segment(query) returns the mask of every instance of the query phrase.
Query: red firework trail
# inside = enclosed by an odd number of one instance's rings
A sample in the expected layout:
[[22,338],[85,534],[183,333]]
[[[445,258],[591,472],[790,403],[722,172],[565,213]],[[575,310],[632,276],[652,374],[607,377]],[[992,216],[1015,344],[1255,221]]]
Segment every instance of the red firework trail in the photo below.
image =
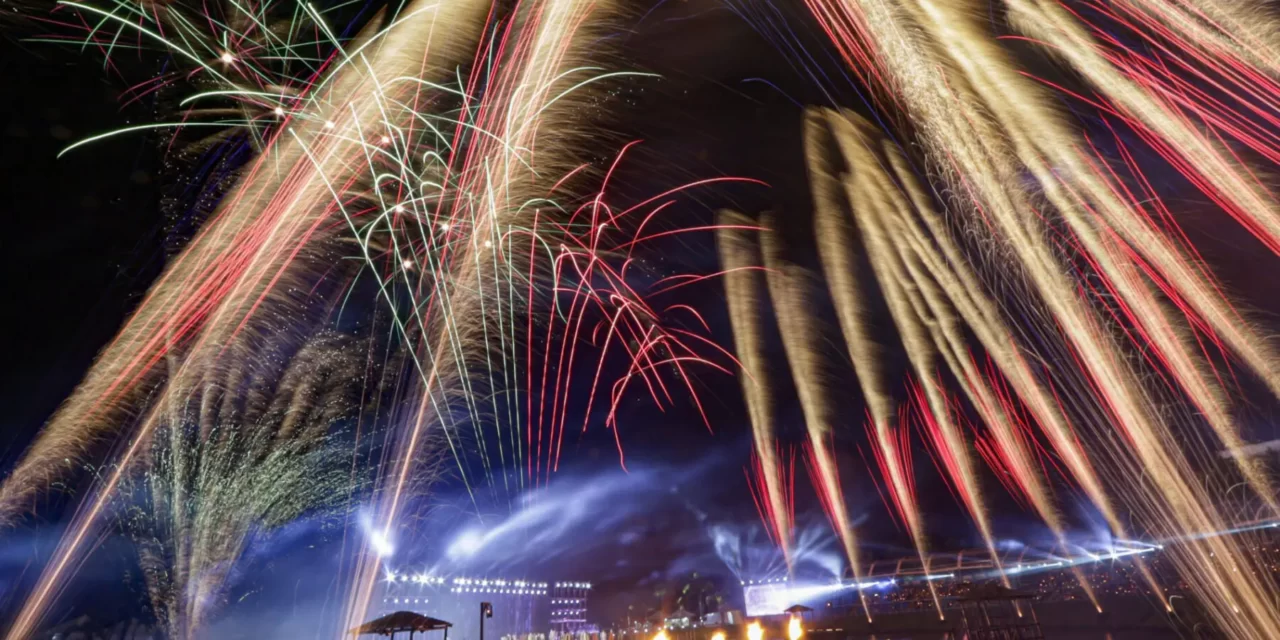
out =
[[[772,511],[775,507],[768,497],[768,491],[765,482],[765,472],[761,458],[753,453],[750,465],[743,469],[747,479],[748,488],[766,533],[774,544],[780,546],[783,540],[792,539],[792,532],[777,532],[776,524],[779,520]],[[794,523],[795,505],[794,501],[796,452],[790,447],[779,462],[778,474],[783,486],[783,506],[787,523]]]

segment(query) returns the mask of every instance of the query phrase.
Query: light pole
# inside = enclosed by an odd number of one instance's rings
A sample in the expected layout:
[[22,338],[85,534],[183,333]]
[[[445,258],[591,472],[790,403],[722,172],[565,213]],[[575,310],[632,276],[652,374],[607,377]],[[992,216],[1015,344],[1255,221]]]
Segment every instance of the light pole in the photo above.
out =
[[491,602],[480,602],[480,615],[479,640],[484,640],[484,627],[486,618],[491,618],[493,614],[493,608]]

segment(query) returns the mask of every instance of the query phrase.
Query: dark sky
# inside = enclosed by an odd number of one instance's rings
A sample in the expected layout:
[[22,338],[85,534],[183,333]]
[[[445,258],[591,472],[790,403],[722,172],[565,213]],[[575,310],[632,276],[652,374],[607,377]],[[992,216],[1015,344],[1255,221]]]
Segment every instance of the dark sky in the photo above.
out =
[[83,375],[94,354],[114,333],[161,266],[161,219],[155,169],[160,162],[154,141],[134,136],[109,141],[91,153],[54,158],[68,144],[87,135],[146,121],[153,115],[145,104],[121,108],[119,79],[109,76],[98,57],[50,45],[20,43],[11,35],[0,41],[0,79],[9,89],[2,103],[3,141],[0,147],[4,177],[0,182],[0,199],[5,209],[4,262],[6,329],[2,338],[4,383],[0,389],[0,402],[5,408],[0,429],[0,459],[10,461]]
[[[123,105],[122,89],[150,76],[153,61],[120,54],[108,70],[97,53],[19,39],[42,29],[18,24],[0,44],[0,86],[5,86],[0,195],[7,212],[3,250],[7,327],[0,350],[5,383],[0,387],[0,470],[12,465],[50,414],[82,378],[97,351],[111,338],[164,264],[170,225],[161,210],[161,198],[175,187],[163,168],[167,139],[159,135],[126,135],[56,158],[62,148],[89,135],[158,119],[158,109],[148,100]],[[685,181],[720,175],[747,176],[768,181],[773,187],[727,188],[698,192],[681,215],[707,224],[716,208],[730,206],[752,211],[802,209],[805,199],[797,104],[821,97],[742,20],[712,2],[670,2],[639,7],[645,17],[637,31],[613,38],[634,67],[666,76],[633,96],[636,103],[607,125],[616,140],[646,140],[617,178],[618,189],[633,194],[653,193]],[[698,381],[716,432],[709,435],[689,404],[661,414],[640,408],[623,415],[626,450],[636,468],[663,467],[684,475],[718,451],[731,451],[733,460],[718,455],[714,483],[699,475],[703,490],[691,492],[656,522],[628,521],[648,528],[675,527],[674,539],[697,540],[702,534],[687,501],[704,502],[721,520],[755,523],[741,468],[747,459],[746,430],[736,379],[718,374]],[[568,444],[567,458],[583,477],[618,471],[611,435],[601,430]],[[709,272],[716,268],[714,244],[710,235],[661,247],[672,254],[666,269]],[[33,530],[47,534],[28,539],[25,531],[14,532],[9,550],[46,548],[70,502],[56,494],[44,500]],[[688,549],[683,542],[630,569],[615,571],[611,578],[625,584],[679,563]],[[718,283],[685,293],[707,313],[719,343],[729,344],[727,321],[719,304],[705,304],[721,295]],[[109,574],[129,565],[126,548],[109,544],[100,551],[88,579],[113,581]],[[658,484],[651,487],[658,495],[686,489]],[[440,502],[455,499],[446,482]],[[746,55],[723,56],[729,50],[752,52]]]
[[[147,100],[122,107],[121,90],[146,75],[149,61],[123,58],[116,73],[104,69],[99,54],[45,44],[21,43],[12,34],[0,43],[0,87],[5,87],[0,192],[6,218],[3,235],[5,331],[0,336],[0,408],[0,470],[10,466],[42,424],[83,375],[97,350],[110,339],[164,263],[167,227],[159,205],[165,186],[163,139],[155,136],[122,136],[57,160],[56,154],[68,144],[94,133],[155,120],[157,112]],[[638,68],[663,74],[664,80],[644,87],[607,127],[620,140],[645,139],[634,162],[619,173],[620,189],[649,194],[676,183],[720,174],[764,179],[772,187],[733,187],[707,191],[681,205],[688,220],[710,222],[714,209],[731,206],[753,213],[775,210],[783,224],[803,219],[808,206],[800,138],[800,105],[837,103],[860,109],[860,96],[813,34],[799,31],[815,61],[812,74],[823,79],[829,94],[741,16],[712,0],[637,3],[635,13],[645,16],[633,32],[616,35],[623,57]],[[688,479],[689,486],[654,481],[647,496],[673,493],[679,497],[658,520],[693,541],[706,525],[694,513],[725,522],[752,523],[755,518],[742,473],[747,454],[745,413],[734,378],[715,375],[698,380],[716,432],[708,435],[689,405],[662,414],[640,407],[623,416],[625,446],[636,467]],[[1264,315],[1280,308],[1280,278],[1258,278],[1252,270],[1257,249],[1236,225],[1226,223],[1193,198],[1186,200],[1186,223],[1227,282]],[[862,440],[861,407],[851,399],[841,463],[848,472],[853,502],[869,538],[898,554],[901,538],[876,498],[855,445]],[[921,455],[923,498],[941,549],[974,546],[971,531]],[[574,478],[602,478],[618,469],[611,436],[601,430],[569,443]],[[715,271],[715,246],[709,236],[665,249],[672,270]],[[719,344],[729,345],[731,338],[717,283],[686,293],[707,315]],[[581,559],[609,557],[612,579],[628,585],[662,568],[617,566],[617,548]],[[779,425],[785,437],[794,441],[803,428],[792,396],[782,389]],[[1017,534],[1035,529],[1021,512],[1001,507],[998,524]],[[657,544],[646,555],[665,553],[671,558],[654,565],[677,566],[688,548],[662,550]],[[619,514],[631,530],[645,523],[633,514]],[[1272,413],[1265,404],[1250,415],[1261,420]],[[801,506],[814,513],[813,498],[800,495]],[[714,469],[699,471],[713,457]]]
[[[161,197],[174,188],[163,168],[166,139],[158,135],[123,136],[56,158],[66,145],[96,133],[156,120],[158,110],[146,99],[123,107],[122,88],[148,77],[151,61],[119,56],[113,69],[105,69],[98,54],[47,44],[21,42],[11,34],[0,53],[0,85],[14,90],[4,104],[0,200],[7,205],[3,255],[8,329],[3,333],[0,444],[0,470],[13,464],[45,420],[81,379],[97,351],[113,336],[165,262],[169,224],[161,210]],[[718,207],[786,211],[806,207],[797,104],[823,98],[741,19],[713,3],[670,2],[641,8],[646,15],[637,32],[615,37],[627,60],[666,77],[631,94],[636,102],[607,125],[616,140],[646,140],[617,178],[618,190],[648,195],[685,181],[720,175],[748,176],[769,182],[772,187],[733,187],[697,192],[680,215],[705,225]],[[689,403],[659,414],[640,403],[623,415],[625,448],[635,475],[626,495],[646,511],[617,508],[618,530],[566,559],[573,574],[600,580],[621,591],[684,571],[718,569],[705,531],[708,521],[755,528],[756,518],[742,470],[749,453],[743,409],[735,378],[714,374],[698,381],[716,433],[708,433]],[[619,473],[611,435],[599,430],[568,443],[566,481],[603,482]],[[67,499],[46,498],[34,528],[11,532],[8,547],[16,556],[0,558],[8,571],[19,565],[30,579],[36,567],[28,563],[55,538]],[[718,268],[710,234],[661,247],[670,271],[709,272]],[[128,581],[131,562],[127,544],[111,540],[98,551],[84,577],[86,588]],[[731,342],[717,282],[682,293],[708,315],[718,343]],[[447,514],[439,530],[459,531],[470,518],[455,486],[445,482],[429,511]],[[291,557],[306,566],[326,560],[307,555],[312,533],[299,533],[309,543],[269,563],[280,579],[289,580]],[[86,602],[74,588],[66,600],[79,609]],[[15,604],[12,592],[0,595],[0,610]],[[798,418],[794,407],[783,407],[791,423]],[[136,601],[140,593],[135,582],[128,598]],[[729,49],[752,53],[725,57]],[[576,547],[563,538],[555,544]]]
[[[84,374],[94,355],[114,334],[164,263],[170,225],[161,210],[161,197],[174,191],[173,178],[163,170],[167,141],[163,134],[122,136],[55,158],[64,147],[89,135],[158,119],[158,110],[150,99],[124,104],[122,89],[150,76],[156,62],[119,53],[108,70],[97,53],[44,43],[20,42],[19,35],[44,34],[40,26],[18,25],[3,42],[0,77],[14,98],[4,100],[3,180],[0,195],[8,210],[4,254],[8,316],[16,326],[4,334],[3,428],[0,432],[0,465],[8,467]],[[614,182],[623,196],[649,195],[686,181],[721,175],[747,176],[769,182],[770,188],[731,186],[691,193],[677,214],[694,223],[709,224],[716,209],[728,206],[751,212],[803,210],[807,205],[799,135],[800,104],[824,99],[813,83],[806,81],[745,22],[718,2],[700,1],[635,5],[642,19],[634,31],[611,37],[633,68],[663,74],[664,80],[631,85],[633,105],[622,104],[601,130],[616,141],[645,140]],[[629,433],[627,446],[641,456],[678,457],[716,443],[693,415],[639,415],[635,419],[653,424]],[[719,375],[700,381],[724,439],[736,440],[743,432],[741,405],[733,378]],[[717,268],[713,237],[703,235],[659,247],[667,271],[710,272]],[[731,342],[722,304],[701,304],[721,345]],[[718,282],[682,293],[695,303],[721,296]]]

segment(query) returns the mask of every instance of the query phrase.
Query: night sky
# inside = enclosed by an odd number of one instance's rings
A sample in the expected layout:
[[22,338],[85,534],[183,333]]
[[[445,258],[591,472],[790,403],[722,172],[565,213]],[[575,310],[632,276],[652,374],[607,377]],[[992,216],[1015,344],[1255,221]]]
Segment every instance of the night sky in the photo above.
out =
[[[0,77],[19,99],[4,99],[1,197],[8,214],[3,253],[9,328],[4,334],[3,426],[0,430],[0,469],[13,464],[41,426],[84,375],[97,351],[112,338],[182,237],[160,203],[178,188],[164,169],[168,139],[163,134],[123,136],[56,158],[65,146],[95,133],[156,120],[158,109],[151,99],[124,104],[123,89],[147,76],[155,61],[120,54],[106,70],[99,54],[56,45],[22,41],[22,35],[43,33],[37,25],[12,26],[0,58]],[[611,36],[633,68],[663,74],[663,80],[623,84],[600,134],[611,141],[645,140],[614,182],[620,194],[648,195],[689,180],[722,175],[750,176],[772,185],[700,190],[682,204],[681,217],[705,225],[722,206],[753,212],[802,210],[808,206],[799,136],[800,104],[823,100],[823,95],[739,17],[710,1],[661,3],[636,8],[644,17],[635,32]],[[629,505],[647,504],[645,511],[618,509],[618,529],[587,548],[565,537],[556,544],[579,548],[551,572],[591,578],[617,593],[641,590],[688,571],[727,573],[705,537],[707,521],[758,528],[743,469],[749,458],[748,429],[736,379],[712,373],[697,380],[715,432],[710,434],[689,403],[658,414],[639,401],[622,417],[624,442],[633,480],[627,487]],[[52,542],[73,501],[60,491],[45,497],[30,524],[37,535],[15,532],[4,567],[33,578],[29,557]],[[564,485],[621,474],[612,436],[601,429],[567,442]],[[104,586],[130,585],[125,601],[141,601],[127,543],[107,541],[81,576],[89,594]],[[661,247],[666,271],[710,272],[718,268],[713,237],[705,234]],[[426,509],[448,531],[473,518],[454,483],[444,481]],[[720,345],[731,341],[718,282],[682,293],[706,314]],[[305,530],[298,549],[281,550],[273,565],[287,577],[294,553],[302,566],[334,552]],[[783,409],[793,435],[803,432],[795,404],[785,401]],[[81,611],[86,601],[75,587],[65,600]],[[12,591],[0,596],[0,609],[14,606]],[[869,494],[863,508],[880,508]],[[83,477],[70,487],[73,491],[87,486]],[[726,49],[751,53],[724,57]]]
[[[40,29],[18,24],[0,44],[0,86],[4,86],[0,195],[6,217],[3,235],[5,330],[0,336],[4,385],[0,385],[0,470],[11,466],[43,423],[83,376],[95,354],[115,333],[175,247],[173,220],[166,219],[160,201],[176,187],[164,182],[165,138],[160,135],[125,135],[55,159],[64,146],[94,133],[155,120],[156,106],[145,100],[122,106],[121,90],[144,75],[151,61],[121,57],[115,70],[104,70],[99,54],[48,44],[23,42],[13,33]],[[619,141],[643,139],[632,164],[619,172],[618,189],[634,194],[653,193],[678,182],[718,175],[748,176],[766,181],[771,187],[739,186],[704,190],[683,201],[680,217],[709,224],[716,209],[729,206],[753,214],[775,210],[785,233],[802,235],[809,206],[800,138],[801,104],[839,104],[861,110],[861,95],[814,32],[798,32],[814,64],[803,68],[754,28],[759,17],[732,12],[716,0],[637,3],[638,26],[613,38],[629,66],[662,74],[664,80],[626,83],[602,132]],[[690,403],[659,413],[638,403],[621,419],[631,481],[620,472],[611,434],[599,429],[567,444],[563,486],[622,483],[616,522],[588,546],[564,536],[556,544],[581,547],[558,570],[599,581],[617,594],[686,572],[718,570],[705,535],[710,523],[752,528],[758,520],[742,473],[749,456],[745,412],[735,378],[711,373],[697,380],[715,433],[708,433]],[[1188,226],[1209,260],[1269,327],[1280,308],[1280,278],[1259,278],[1250,269],[1259,247],[1235,224],[1225,224],[1189,194],[1184,202]],[[901,555],[906,542],[879,501],[861,456],[863,408],[852,390],[842,403],[841,459],[852,509],[874,555]],[[973,532],[923,454],[917,457],[922,499],[937,548],[956,550],[976,546]],[[708,234],[664,250],[668,270],[712,272],[718,267],[713,238]],[[683,294],[704,312],[720,345],[732,344],[720,285],[713,282]],[[429,521],[457,529],[471,517],[452,483],[444,482]],[[998,524],[1007,535],[1033,537],[1041,533],[1031,517],[992,490]],[[778,425],[785,440],[797,441],[804,428],[792,393],[782,384]],[[331,552],[300,531],[298,548],[261,550],[307,562]],[[94,578],[110,582],[128,552],[105,545]],[[54,494],[33,522],[52,532],[63,519],[65,502]],[[822,523],[806,479],[797,497],[806,522]],[[853,387],[842,345],[831,342],[836,377]],[[1246,408],[1246,419],[1265,426],[1275,407],[1263,402]],[[1087,529],[1090,515],[1080,509],[1076,522]],[[783,360],[780,345],[773,344],[775,363]],[[814,311],[830,319],[822,299]]]
[[[107,70],[98,55],[66,46],[22,41],[19,35],[44,33],[38,26],[18,25],[3,42],[0,73],[19,99],[5,100],[3,201],[10,212],[5,238],[6,294],[14,328],[5,332],[4,430],[0,431],[0,462],[11,465],[46,419],[83,376],[96,352],[112,337],[175,248],[175,226],[162,210],[161,200],[176,189],[163,169],[168,139],[162,134],[121,136],[57,159],[57,152],[85,136],[156,119],[157,105],[147,99],[124,104],[123,89],[145,77],[154,61],[119,54]],[[663,80],[626,83],[610,106],[614,111],[600,129],[604,139],[644,141],[614,181],[620,194],[650,194],[689,180],[722,175],[746,176],[766,181],[771,187],[731,186],[692,192],[677,215],[706,224],[718,208],[732,207],[751,212],[804,210],[808,205],[799,137],[800,103],[821,102],[824,94],[802,77],[743,18],[710,1],[661,3],[636,7],[643,18],[632,32],[611,36],[632,68],[663,74]],[[739,441],[745,430],[736,379],[718,375],[699,380],[715,417],[713,437],[694,415],[637,416],[631,421],[648,423],[627,432],[628,455],[692,461],[708,448]],[[704,234],[661,247],[662,271],[712,272],[717,268],[713,237]],[[722,304],[698,304],[711,322],[717,341],[727,346],[731,340]],[[576,445],[604,468],[616,463],[616,453],[601,453],[590,439]],[[686,294],[691,302],[722,297],[720,284],[714,282]],[[726,49],[750,53],[731,56],[717,55]]]
[[60,47],[21,43],[7,36],[0,59],[0,75],[11,90],[3,102],[3,179],[0,183],[0,197],[6,211],[3,258],[6,287],[7,330],[4,337],[3,427],[0,431],[0,457],[11,462],[33,434],[82,377],[96,351],[110,339],[162,264],[161,225],[156,168],[159,163],[154,141],[128,137],[107,143],[90,154],[54,159],[64,146],[86,135],[143,121],[151,114],[144,105],[120,108],[120,86],[105,74],[100,60]]

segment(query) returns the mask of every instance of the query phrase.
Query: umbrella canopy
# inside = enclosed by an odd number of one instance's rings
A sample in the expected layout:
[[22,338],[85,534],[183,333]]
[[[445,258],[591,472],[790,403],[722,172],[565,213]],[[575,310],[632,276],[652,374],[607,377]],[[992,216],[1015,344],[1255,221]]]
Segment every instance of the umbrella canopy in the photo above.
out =
[[385,635],[390,636],[399,632],[421,632],[446,629],[454,625],[448,622],[413,612],[399,611],[371,621],[352,629],[351,633],[358,635]]
[[784,610],[785,612],[795,614],[800,614],[813,611],[813,609],[804,605],[800,604],[796,604]]

